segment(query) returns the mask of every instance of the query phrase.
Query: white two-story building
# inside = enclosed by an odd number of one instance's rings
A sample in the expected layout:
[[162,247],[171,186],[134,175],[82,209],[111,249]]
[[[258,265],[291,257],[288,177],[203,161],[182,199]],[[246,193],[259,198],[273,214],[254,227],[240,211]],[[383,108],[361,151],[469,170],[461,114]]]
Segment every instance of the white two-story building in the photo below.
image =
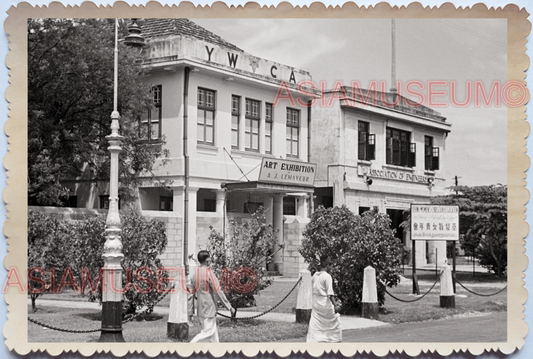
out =
[[[397,236],[407,250],[412,249],[408,234],[399,226],[406,218],[403,213],[413,203],[429,203],[429,197],[443,194],[445,179],[445,141],[452,126],[439,113],[425,106],[413,102],[397,94],[347,87],[337,87],[335,91],[326,91],[313,108],[311,126],[311,162],[319,164],[315,184],[315,206],[322,205],[326,207],[345,205],[358,215],[375,206],[390,216]],[[438,262],[442,264],[446,257],[446,242],[423,241],[416,244],[416,258],[417,266]]]
[[[211,226],[222,233],[226,230],[228,219],[247,216],[261,206],[265,207],[267,219],[273,226],[280,244],[285,242],[285,249],[277,251],[270,269],[286,275],[297,276],[303,262],[299,257],[296,244],[291,245],[288,235],[284,235],[284,226],[307,218],[307,199],[313,190],[312,178],[305,181],[298,174],[301,167],[293,165],[308,163],[309,108],[300,105],[310,100],[296,90],[298,82],[312,79],[308,72],[254,56],[187,19],[144,19],[139,21],[142,36],[145,40],[143,65],[148,69],[147,86],[151,86],[155,108],[140,122],[148,134],[147,141],[157,143],[164,137],[165,148],[170,152],[165,165],[145,177],[139,191],[139,204],[144,216],[163,218],[167,221],[169,244],[163,258],[167,264],[179,264],[206,247]],[[79,208],[106,208],[108,193],[98,193],[106,186],[92,186],[88,183],[74,182],[70,184]],[[278,179],[259,179],[262,160],[279,163],[279,169],[284,168]],[[292,106],[284,102],[274,103],[282,83],[284,89],[300,100]]]

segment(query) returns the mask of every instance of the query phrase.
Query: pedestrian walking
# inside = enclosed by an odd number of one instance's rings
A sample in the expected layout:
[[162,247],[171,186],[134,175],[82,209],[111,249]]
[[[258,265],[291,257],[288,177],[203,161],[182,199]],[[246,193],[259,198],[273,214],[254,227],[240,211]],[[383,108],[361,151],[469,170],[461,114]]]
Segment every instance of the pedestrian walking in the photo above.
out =
[[222,290],[218,280],[210,268],[210,255],[208,251],[203,250],[198,253],[198,261],[200,266],[191,276],[191,283],[192,289],[196,292],[198,317],[202,323],[203,330],[192,339],[190,343],[201,342],[212,342],[219,343],[219,338],[216,322],[217,304],[216,298],[218,297],[228,310],[233,314],[235,310],[228,301]]
[[315,273],[312,278],[312,294],[313,300],[311,317],[308,330],[307,338],[306,342],[327,342],[336,343],[342,341],[342,333],[340,320],[340,316],[337,312],[337,303],[335,301],[331,275],[327,272],[328,268],[331,263],[329,256],[325,255],[320,257],[320,270]]

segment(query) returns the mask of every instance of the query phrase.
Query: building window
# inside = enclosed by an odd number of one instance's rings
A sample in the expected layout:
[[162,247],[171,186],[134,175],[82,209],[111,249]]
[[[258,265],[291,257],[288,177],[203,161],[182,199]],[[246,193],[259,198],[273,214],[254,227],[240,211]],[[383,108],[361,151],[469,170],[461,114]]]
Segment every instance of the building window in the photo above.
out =
[[[101,195],[99,196],[100,202],[100,209],[109,209],[109,195]],[[121,201],[119,197],[118,206],[119,211],[121,206]]]
[[410,132],[390,128],[386,128],[386,163],[389,164],[408,167],[414,167],[413,158],[416,156],[413,156],[411,151],[416,151],[416,147],[412,146],[410,139]]
[[273,119],[273,109],[272,104],[268,103],[266,103],[265,108],[265,153],[268,154],[272,154],[272,139]]
[[214,132],[215,128],[214,124],[215,118],[215,91],[199,88],[198,93],[197,108],[198,106],[197,117],[197,143],[201,144],[214,145]]
[[150,141],[157,141],[161,139],[162,113],[162,85],[152,86],[151,92],[153,101],[153,107],[148,111],[147,118],[141,120],[140,131],[141,129],[141,138]]
[[197,211],[202,212],[216,212],[216,193],[209,189],[200,188],[197,193]]
[[283,197],[283,215],[296,215],[296,202],[294,197],[286,196],[288,197]]
[[358,159],[361,160],[367,160],[365,161],[375,160],[375,135],[369,133],[369,123],[362,121],[358,121]]
[[424,153],[425,157],[425,169],[428,170],[438,170],[439,168],[439,148],[433,146],[433,137],[429,136],[425,136],[425,149]]
[[247,99],[246,98],[245,128],[245,150],[259,152],[259,126],[261,117],[260,102],[255,100]]
[[161,211],[173,211],[173,197],[171,196],[160,196],[160,201],[159,199],[160,204],[159,209]]
[[299,132],[300,118],[300,114],[299,110],[287,108],[286,136],[286,151],[287,157],[299,157]]
[[231,129],[231,144],[233,149],[239,149],[239,136],[240,114],[240,108],[241,100],[240,96],[232,95],[232,103],[231,112],[232,116]]
[[361,217],[365,212],[366,212],[370,210],[370,207],[366,207],[362,206],[364,207],[359,207],[358,212]]

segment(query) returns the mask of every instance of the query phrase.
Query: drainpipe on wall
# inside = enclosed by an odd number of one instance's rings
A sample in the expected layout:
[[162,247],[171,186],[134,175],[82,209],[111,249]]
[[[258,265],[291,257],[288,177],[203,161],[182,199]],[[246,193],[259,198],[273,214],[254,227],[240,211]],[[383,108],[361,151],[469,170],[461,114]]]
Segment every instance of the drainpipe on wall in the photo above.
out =
[[312,100],[308,100],[307,117],[308,132],[307,136],[307,162],[311,162],[311,112]]
[[189,238],[188,234],[189,220],[189,166],[188,143],[188,93],[190,69],[189,67],[184,67],[184,82],[183,105],[184,106],[183,113],[183,144],[184,166],[184,185],[185,189],[184,196],[184,205],[183,228],[183,263],[188,273],[188,242]]
[[[307,133],[307,162],[311,163],[311,108],[313,101],[314,100],[309,100],[308,102],[307,117],[307,126],[308,124]],[[313,192],[309,195],[308,212],[308,218],[314,211],[314,192]]]

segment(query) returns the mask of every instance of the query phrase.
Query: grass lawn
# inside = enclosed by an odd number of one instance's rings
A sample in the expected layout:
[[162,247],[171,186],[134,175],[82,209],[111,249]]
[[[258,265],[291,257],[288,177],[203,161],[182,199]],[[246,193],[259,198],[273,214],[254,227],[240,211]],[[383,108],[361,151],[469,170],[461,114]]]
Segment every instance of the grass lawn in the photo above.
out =
[[[294,323],[268,322],[260,320],[240,321],[233,325],[230,320],[223,318],[217,318],[220,342],[269,342],[304,337],[307,332],[307,325]],[[87,309],[70,309],[40,306],[36,313],[31,313],[31,307],[28,306],[31,318],[53,326],[64,328],[80,330],[99,329],[101,324],[101,312]],[[123,329],[123,335],[126,342],[172,342],[166,337],[167,323],[167,317],[155,314],[149,314],[144,319],[124,324]],[[30,342],[95,342],[99,340],[100,332],[85,334],[64,333],[53,330],[43,328],[33,323],[28,323],[28,337]],[[189,340],[202,330],[199,322],[189,329]]]
[[[494,296],[488,297],[477,296],[469,293],[457,284],[457,295],[455,299],[455,308],[452,309],[440,307],[440,289],[438,284],[429,294],[420,300],[412,303],[403,303],[393,298],[386,294],[384,306],[380,311],[380,315],[379,320],[391,323],[397,323],[424,321],[438,319],[455,316],[468,316],[477,315],[480,313],[507,311],[507,291],[504,291]],[[412,286],[405,285],[401,285],[387,290],[399,299],[412,300],[416,298],[412,293]],[[492,287],[488,286],[469,288],[467,282],[461,281],[466,287],[478,293],[489,294],[497,292],[501,287]],[[420,294],[426,293],[433,283],[420,283]]]

